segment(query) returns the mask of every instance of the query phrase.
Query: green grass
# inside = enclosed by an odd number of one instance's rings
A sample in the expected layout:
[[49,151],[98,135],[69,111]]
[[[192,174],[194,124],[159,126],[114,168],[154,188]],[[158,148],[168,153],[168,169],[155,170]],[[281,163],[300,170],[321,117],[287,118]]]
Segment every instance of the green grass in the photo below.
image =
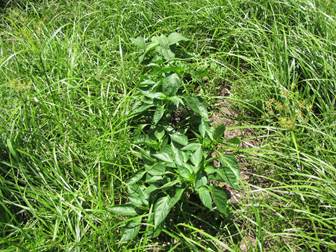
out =
[[[246,246],[252,251],[336,251],[336,99],[336,3],[327,0],[271,1],[220,0],[212,1],[114,1],[108,0],[82,1],[22,0],[12,4],[0,12],[0,248],[5,251],[59,251],[181,250],[239,251],[242,241],[254,240]],[[186,62],[195,73],[206,71],[208,80],[199,90],[210,105],[225,99],[238,111],[237,128],[252,129],[253,135],[242,140],[254,143],[252,147],[239,149],[236,154],[244,157],[243,171],[250,178],[242,182],[241,198],[230,219],[212,218],[212,213],[180,212],[179,222],[166,230],[164,235],[155,240],[143,236],[126,245],[119,245],[120,227],[125,220],[112,214],[110,210],[113,205],[122,203],[126,196],[125,182],[141,167],[131,152],[133,141],[126,112],[129,107],[133,90],[137,86],[142,70],[131,42],[132,37],[168,34],[176,30],[190,39],[185,48],[188,57]],[[231,97],[218,96],[223,83],[231,85]]]

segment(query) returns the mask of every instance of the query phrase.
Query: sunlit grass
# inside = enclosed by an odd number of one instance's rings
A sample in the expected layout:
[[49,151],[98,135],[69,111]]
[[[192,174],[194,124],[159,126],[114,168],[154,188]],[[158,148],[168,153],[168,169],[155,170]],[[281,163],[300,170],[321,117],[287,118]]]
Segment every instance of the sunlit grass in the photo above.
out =
[[[181,213],[182,221],[173,228],[165,230],[165,236],[153,241],[146,237],[141,237],[124,248],[138,250],[189,250],[240,251],[244,242],[251,251],[331,251],[336,249],[336,167],[336,115],[335,111],[336,73],[336,40],[335,3],[331,1],[166,1],[48,1],[24,1],[14,2],[0,13],[0,247],[12,251],[16,248],[31,251],[69,250],[120,251],[119,228],[123,220],[111,214],[110,207],[126,198],[125,182],[139,167],[130,150],[133,141],[126,114],[133,89],[137,84],[142,70],[134,54],[131,38],[138,36],[148,37],[177,31],[190,38],[186,50],[191,68],[208,70],[208,84],[199,90],[211,106],[218,100],[228,99],[238,112],[239,128],[253,128],[252,140],[258,140],[254,147],[238,150],[246,161],[242,164],[249,179],[245,181],[240,200],[230,220],[215,220],[209,223],[210,214]],[[222,84],[231,84],[231,97],[217,97]]]

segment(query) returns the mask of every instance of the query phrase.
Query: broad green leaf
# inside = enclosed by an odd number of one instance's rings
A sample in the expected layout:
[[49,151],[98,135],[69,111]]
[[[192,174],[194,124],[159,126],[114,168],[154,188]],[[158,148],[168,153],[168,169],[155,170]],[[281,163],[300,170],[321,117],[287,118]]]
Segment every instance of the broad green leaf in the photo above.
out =
[[132,195],[131,193],[128,198],[131,204],[139,208],[141,208],[145,206],[147,204],[144,204],[142,200],[139,198],[137,194]]
[[152,184],[146,188],[146,191],[145,189],[146,194],[150,195],[151,193],[158,189],[158,187]]
[[214,202],[216,206],[218,211],[225,215],[229,214],[228,213],[228,205],[227,200],[228,200],[226,192],[224,190],[214,187],[212,187],[212,197]]
[[146,43],[144,37],[140,37],[140,36],[134,39],[132,39],[132,43],[136,46],[141,50],[145,50],[146,46]]
[[156,130],[154,133],[155,136],[158,141],[161,142],[165,135],[165,131],[163,130]]
[[200,135],[201,133],[202,138],[204,138],[207,131],[206,125],[207,126],[203,119],[202,119],[200,124],[199,125],[198,130],[199,128]]
[[140,180],[142,179],[146,172],[147,171],[142,171],[137,173],[126,183],[129,185],[135,184],[136,183]]
[[189,170],[189,169],[183,166],[178,166],[177,169],[177,173],[183,178],[187,181],[191,181],[192,179],[192,174]]
[[202,118],[198,128],[200,133],[203,138],[205,138],[205,135],[208,135],[211,140],[213,140],[213,133],[214,129],[210,127],[209,123]]
[[197,191],[200,199],[204,206],[210,209],[212,209],[212,200],[211,195],[207,187],[203,186],[201,187],[197,190]]
[[125,242],[129,241],[133,239],[138,235],[140,228],[142,218],[140,217],[136,218],[135,218],[130,221],[123,230],[123,234],[120,242],[124,243]]
[[214,167],[210,166],[206,166],[204,170],[208,176],[209,175],[216,173],[216,169]]
[[156,153],[158,154],[153,154],[153,156],[160,160],[165,162],[172,163],[174,161],[171,156],[167,153]]
[[181,183],[182,182],[178,179],[172,181],[170,181],[157,189],[161,190],[172,187],[176,185]]
[[111,212],[118,215],[125,216],[134,216],[138,215],[135,209],[134,208],[134,207],[126,205],[122,205],[118,206],[114,206],[111,208]]
[[152,42],[146,45],[146,49],[144,55],[145,57],[145,53],[146,54],[152,50],[157,48],[159,46],[159,42],[155,41],[154,42],[152,38]]
[[138,114],[140,114],[145,111],[150,110],[148,109],[154,106],[151,104],[144,104],[140,106],[134,109],[134,110],[130,113],[134,116]]
[[145,182],[148,183],[153,183],[161,180],[164,178],[161,176],[153,176],[148,174],[146,177],[146,178]]
[[141,91],[142,94],[147,97],[151,99],[164,99],[166,97],[165,94],[164,94],[160,92],[155,92],[145,91]]
[[159,47],[157,47],[157,51],[164,57],[164,59],[168,61],[174,59],[175,55],[169,48]]
[[177,188],[175,192],[175,195],[170,199],[169,203],[169,207],[172,208],[176,205],[181,198],[185,190],[184,188]]
[[168,39],[165,35],[161,35],[159,36],[153,36],[151,40],[152,40],[153,43],[158,43],[160,47],[169,48],[169,43]]
[[241,141],[238,137],[233,137],[235,138],[228,139],[227,142],[235,145],[240,145]]
[[170,101],[177,107],[179,107],[180,103],[182,105],[184,105],[184,103],[182,99],[180,97],[176,96],[171,96],[173,97],[169,97],[166,99]]
[[164,105],[159,106],[157,107],[153,116],[153,124],[156,125],[157,125],[159,121],[160,121],[163,116],[165,112],[165,108]]
[[163,229],[163,228],[164,227],[160,226],[158,227],[151,232],[150,233],[151,237],[156,238],[160,235]]
[[140,56],[138,59],[139,63],[142,63],[144,60],[146,54],[147,48],[146,51],[141,55]]
[[199,168],[200,165],[202,161],[203,157],[203,155],[201,147],[199,147],[192,155],[190,159],[190,160],[195,167],[198,168]]
[[158,163],[154,164],[154,165],[147,168],[147,172],[152,175],[155,176],[161,176],[165,174],[166,170],[166,168],[164,164],[160,163]]
[[157,228],[165,219],[169,213],[170,211],[170,205],[169,207],[170,198],[169,196],[165,196],[157,200],[154,206],[154,228]]
[[177,132],[173,134],[170,134],[171,140],[175,142],[184,146],[188,144],[188,137],[185,135],[178,132]]
[[214,128],[213,137],[214,140],[220,140],[223,136],[224,138],[225,125],[223,124],[221,124],[219,125]]
[[[152,161],[153,159],[151,155],[149,150],[146,150],[138,146],[135,147],[138,149],[132,150],[132,152],[133,154],[138,157],[138,158]],[[143,143],[145,140],[146,139],[143,139]]]
[[239,167],[237,160],[232,156],[225,155],[221,155],[219,159],[221,163],[222,167],[218,169],[217,170],[218,174],[222,177],[223,181],[226,182],[235,189],[239,189],[240,170]]
[[128,188],[129,199],[132,204],[133,205],[139,207],[147,206],[148,204],[149,193],[148,195],[146,192],[146,188],[144,185],[140,186],[137,184],[131,184],[133,185],[129,185]]
[[145,80],[140,83],[140,87],[143,88],[147,88],[152,87],[158,84],[152,80],[148,79]]
[[174,32],[168,35],[169,46],[170,45],[177,44],[178,42],[183,41],[187,41],[188,39],[184,37],[184,36],[179,33],[175,32]]
[[189,144],[182,148],[182,150],[187,151],[195,151],[200,148],[201,148],[201,144],[199,143],[193,143]]
[[188,96],[183,98],[187,106],[195,113],[201,116],[203,119],[208,120],[208,113],[206,108],[204,105],[197,97]]
[[202,176],[198,177],[198,178],[196,182],[195,187],[197,189],[203,186],[207,185],[208,181],[206,176]]
[[186,164],[190,158],[190,153],[186,152],[182,152],[183,160],[184,163]]
[[159,46],[159,43],[155,41],[153,41],[153,38],[151,43],[147,43],[145,49],[144,53],[139,57],[139,63],[142,63],[144,59],[147,54],[147,53],[156,48]]
[[176,73],[174,73],[163,79],[162,84],[162,91],[165,95],[170,96],[172,96],[176,95],[177,92],[181,85],[181,81],[179,77]]
[[182,166],[184,162],[183,161],[183,154],[179,149],[178,150],[172,142],[171,144],[171,148],[173,152],[174,156],[174,161],[177,166]]
[[191,164],[185,163],[184,166],[187,170],[188,169],[191,174],[193,174],[195,170],[193,166]]
[[159,36],[156,36],[152,37],[152,43],[150,44],[154,44],[156,52],[161,55],[166,59],[164,60],[170,60],[174,58],[175,56],[175,54],[170,50],[169,46],[169,42],[167,37],[163,35]]

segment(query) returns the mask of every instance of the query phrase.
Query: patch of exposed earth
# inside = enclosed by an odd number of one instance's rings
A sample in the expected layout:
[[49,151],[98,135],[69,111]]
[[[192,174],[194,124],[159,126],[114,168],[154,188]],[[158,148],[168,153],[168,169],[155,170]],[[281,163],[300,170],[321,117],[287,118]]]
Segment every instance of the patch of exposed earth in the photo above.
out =
[[[214,125],[224,124],[226,127],[225,135],[224,135],[227,140],[239,139],[239,148],[254,148],[260,145],[260,141],[257,140],[257,136],[251,128],[242,127],[241,123],[238,119],[239,113],[234,107],[231,101],[230,97],[231,93],[229,85],[223,85],[220,90],[220,96],[222,97],[214,106],[215,110],[212,114],[210,118]],[[253,167],[248,163],[243,155],[238,155],[237,160],[239,163],[241,180],[249,182],[254,171]],[[238,204],[242,196],[242,192],[235,190],[231,188],[225,183],[221,183],[219,186],[227,190],[230,196],[230,202],[234,204]]]

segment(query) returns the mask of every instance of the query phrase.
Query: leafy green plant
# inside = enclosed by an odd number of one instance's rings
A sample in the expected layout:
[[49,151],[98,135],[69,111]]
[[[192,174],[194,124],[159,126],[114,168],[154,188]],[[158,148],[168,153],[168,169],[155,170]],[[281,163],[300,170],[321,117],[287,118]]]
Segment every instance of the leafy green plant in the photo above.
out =
[[[211,211],[215,210],[226,216],[229,212],[227,192],[217,185],[221,182],[238,189],[239,169],[238,164],[233,156],[220,153],[216,151],[216,145],[224,137],[225,125],[212,126],[209,119],[207,109],[199,97],[192,95],[187,95],[187,91],[179,75],[175,71],[180,62],[175,59],[171,46],[186,40],[183,36],[177,33],[172,33],[167,37],[163,35],[153,38],[148,44],[143,37],[133,40],[140,49],[139,62],[148,62],[145,76],[134,96],[134,102],[131,111],[135,134],[138,138],[134,146],[134,153],[143,164],[144,169],[140,171],[128,181],[128,201],[125,205],[113,206],[112,211],[116,214],[130,217],[125,225],[121,241],[127,241],[139,234],[141,223],[146,223],[146,232],[154,236],[159,234],[167,217],[176,204],[184,201],[192,194],[197,194],[203,206]],[[214,163],[220,163],[219,167],[215,167]]]

